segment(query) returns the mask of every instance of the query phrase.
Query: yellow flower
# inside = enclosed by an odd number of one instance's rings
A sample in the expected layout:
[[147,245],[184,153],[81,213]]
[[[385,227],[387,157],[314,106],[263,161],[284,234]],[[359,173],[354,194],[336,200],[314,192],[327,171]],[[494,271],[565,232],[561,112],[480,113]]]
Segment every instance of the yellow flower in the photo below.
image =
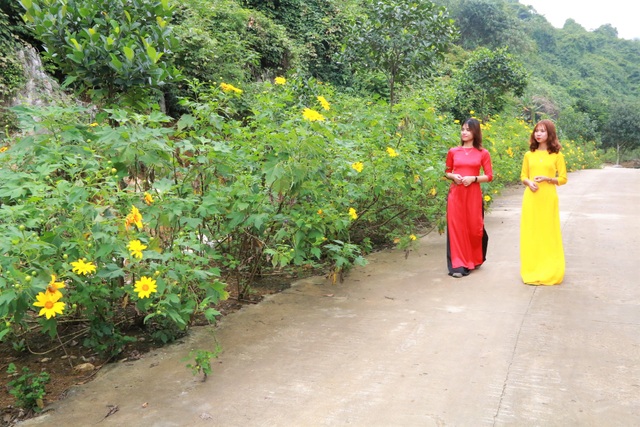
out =
[[509,148],[506,151],[506,152],[509,156],[509,157],[513,158],[514,155],[512,150],[511,147],[507,147]]
[[455,123],[457,124],[461,122],[457,119],[455,119],[454,122]]
[[360,173],[363,169],[363,165],[364,166],[362,162],[355,162],[351,165],[353,169]]
[[393,241],[394,244],[396,244],[400,243],[400,240],[402,239],[398,238],[394,238]]
[[317,214],[319,215],[323,215],[323,211],[322,209],[318,209]]
[[475,113],[474,109],[473,111],[472,109],[470,112],[470,116],[471,114],[473,116]]
[[349,208],[349,215],[351,219],[356,220],[358,217],[356,210],[353,208]]
[[130,212],[125,219],[125,226],[127,229],[132,225],[136,225],[138,229],[141,229],[143,225],[142,222],[142,216],[138,209],[134,206],[133,205]]
[[328,101],[322,96],[317,96],[317,99],[325,110],[329,110],[330,109],[330,105]]
[[324,121],[325,119],[321,114],[314,110],[307,108],[306,107],[303,111],[303,115],[306,120],[313,121]]
[[389,147],[387,147],[386,150],[389,156],[393,158],[398,156],[398,154],[393,148]]
[[98,126],[98,123],[94,122],[88,125],[91,127],[95,127]]
[[38,315],[40,316],[45,315],[47,319],[49,319],[56,316],[56,314],[62,314],[65,307],[65,302],[59,302],[58,299],[44,292],[39,292],[36,296],[37,301],[33,305],[37,307],[42,307]]
[[436,196],[437,192],[436,188],[434,186],[430,191],[430,193],[432,196]]
[[52,274],[51,276],[51,280],[45,292],[47,294],[57,301],[59,299],[62,297],[62,293],[58,290],[60,289],[65,287],[65,286],[64,282],[56,282],[56,276]]
[[278,85],[284,85],[286,83],[286,79],[283,77],[276,77],[274,82]]
[[143,244],[142,244],[140,240],[131,240],[129,243],[128,248],[130,252],[131,256],[136,257],[134,258],[142,259],[143,256],[142,251],[147,248],[147,246]]
[[2,146],[4,147],[0,147],[0,153],[4,152],[8,150],[8,146]]
[[491,201],[491,196],[487,195],[484,196],[484,201],[488,202]]
[[420,176],[417,174],[415,174],[414,177],[414,183],[416,183],[420,180]]
[[148,205],[150,205],[155,202],[154,201],[153,197],[149,193],[145,192],[144,195],[144,202]]
[[137,292],[139,298],[145,298],[149,297],[151,293],[157,293],[156,281],[151,278],[142,275],[141,279],[135,282],[134,292]]
[[86,263],[84,259],[79,259],[79,260],[75,262],[70,262],[73,267],[72,271],[79,274],[84,275],[86,275],[90,273],[95,273],[96,271],[96,266],[91,262]]
[[241,89],[237,88],[230,84],[224,83],[224,82],[220,84],[221,89],[225,92],[230,92],[232,91],[236,93],[241,94],[243,91]]
[[412,241],[414,241],[418,238],[413,234],[412,233],[409,237],[409,239]]

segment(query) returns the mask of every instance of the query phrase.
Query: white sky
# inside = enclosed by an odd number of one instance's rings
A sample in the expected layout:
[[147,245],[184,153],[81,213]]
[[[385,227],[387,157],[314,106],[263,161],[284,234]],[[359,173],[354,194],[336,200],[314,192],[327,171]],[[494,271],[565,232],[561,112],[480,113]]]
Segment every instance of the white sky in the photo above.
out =
[[521,4],[533,6],[537,13],[544,16],[554,27],[562,28],[566,20],[570,18],[577,22],[587,30],[591,31],[605,24],[611,24],[618,32],[618,37],[628,39],[640,39],[640,0],[520,0]]

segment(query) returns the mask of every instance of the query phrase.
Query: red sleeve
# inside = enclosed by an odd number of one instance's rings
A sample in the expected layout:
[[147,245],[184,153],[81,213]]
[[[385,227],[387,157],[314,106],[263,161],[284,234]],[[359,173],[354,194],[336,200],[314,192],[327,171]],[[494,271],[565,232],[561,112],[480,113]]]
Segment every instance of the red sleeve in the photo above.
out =
[[445,171],[445,175],[447,173],[451,173],[453,170],[454,164],[453,153],[451,149],[450,149],[447,154]]
[[491,182],[493,179],[493,175],[491,157],[489,152],[485,149],[482,156],[482,166],[484,173],[488,178],[488,182]]

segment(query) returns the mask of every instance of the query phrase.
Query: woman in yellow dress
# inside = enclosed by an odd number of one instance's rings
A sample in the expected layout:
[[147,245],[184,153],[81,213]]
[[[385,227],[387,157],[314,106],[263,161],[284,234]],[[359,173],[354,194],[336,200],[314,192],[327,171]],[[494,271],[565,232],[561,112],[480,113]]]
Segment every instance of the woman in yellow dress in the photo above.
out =
[[562,154],[554,123],[549,120],[543,120],[537,123],[530,137],[530,150],[525,154],[522,166],[521,181],[526,186],[523,197],[520,232],[520,244],[521,276],[524,283],[531,285],[556,285],[562,283],[565,271],[565,260],[561,232],[559,205],[556,186],[566,184],[567,180],[566,164]]

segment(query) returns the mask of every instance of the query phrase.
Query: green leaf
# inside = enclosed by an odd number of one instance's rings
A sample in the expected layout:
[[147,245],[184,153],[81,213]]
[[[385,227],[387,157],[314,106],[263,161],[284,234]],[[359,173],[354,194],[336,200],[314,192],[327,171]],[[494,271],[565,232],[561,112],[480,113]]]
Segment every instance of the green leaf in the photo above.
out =
[[128,46],[124,46],[123,48],[123,52],[126,58],[131,62],[133,61],[135,54],[134,55],[134,50]]

